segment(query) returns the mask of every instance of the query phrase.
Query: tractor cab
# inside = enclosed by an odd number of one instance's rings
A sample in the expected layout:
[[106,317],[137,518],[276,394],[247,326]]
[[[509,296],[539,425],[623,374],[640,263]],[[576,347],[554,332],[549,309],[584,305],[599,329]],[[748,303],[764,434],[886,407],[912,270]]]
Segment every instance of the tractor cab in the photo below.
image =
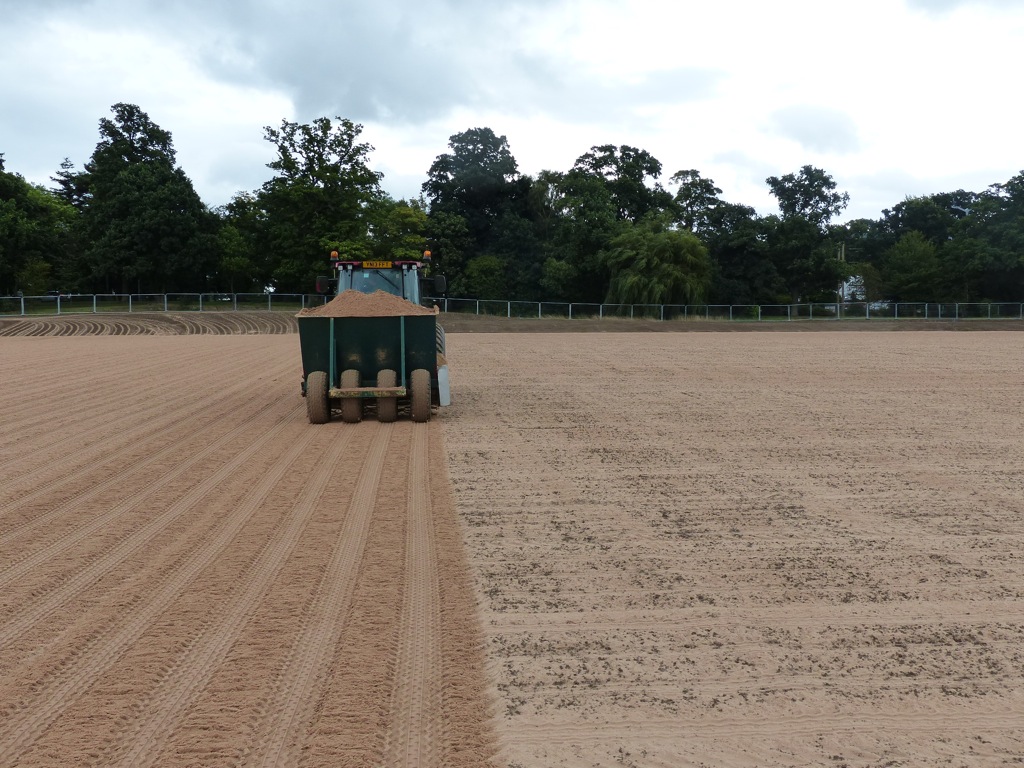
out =
[[422,274],[424,267],[429,264],[431,257],[429,250],[424,252],[422,261],[412,260],[341,260],[336,250],[331,252],[331,267],[334,273],[333,277],[317,277],[316,291],[322,294],[339,294],[347,290],[355,290],[366,294],[380,291],[397,296],[417,305],[422,304],[425,295],[439,296],[447,292],[446,277],[439,275],[429,278]]

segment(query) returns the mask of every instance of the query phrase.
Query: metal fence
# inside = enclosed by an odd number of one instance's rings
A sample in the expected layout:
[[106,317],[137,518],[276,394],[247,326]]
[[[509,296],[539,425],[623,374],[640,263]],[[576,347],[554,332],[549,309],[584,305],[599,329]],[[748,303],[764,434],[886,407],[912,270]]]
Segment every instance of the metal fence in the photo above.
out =
[[1024,302],[940,303],[851,302],[763,305],[705,305],[612,304],[509,301],[447,298],[434,300],[444,312],[522,318],[639,318],[666,321],[742,321],[753,322],[813,320],[862,320],[885,319],[959,320],[976,319],[1001,320],[1024,320]]
[[[774,322],[842,320],[971,320],[1024,320],[1024,302],[940,303],[853,302],[762,305],[705,305],[612,304],[433,298],[444,313],[472,314],[516,318],[638,318],[665,321],[695,321]],[[327,298],[318,294],[175,293],[171,294],[87,294],[0,297],[0,316],[50,315],[104,313],[170,312],[298,311],[304,308],[323,305]]]
[[237,293],[175,293],[171,294],[65,294],[59,295],[0,297],[0,315],[41,315],[168,312],[298,311],[307,307],[323,305],[325,297],[318,294],[287,294],[265,293],[253,294]]

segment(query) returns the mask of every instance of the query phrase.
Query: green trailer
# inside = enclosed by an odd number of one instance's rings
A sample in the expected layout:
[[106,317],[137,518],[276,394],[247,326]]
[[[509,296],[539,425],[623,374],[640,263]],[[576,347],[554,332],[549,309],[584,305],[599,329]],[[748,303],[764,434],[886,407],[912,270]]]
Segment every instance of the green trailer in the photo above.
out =
[[377,418],[383,422],[395,421],[400,410],[407,410],[414,421],[425,422],[430,418],[432,407],[450,405],[447,368],[444,356],[444,334],[433,314],[378,317],[350,317],[298,316],[298,322],[303,374],[303,393],[306,398],[308,416],[311,423],[324,423],[330,420],[333,411],[339,411],[343,422],[353,423],[361,420],[365,412],[375,410]]

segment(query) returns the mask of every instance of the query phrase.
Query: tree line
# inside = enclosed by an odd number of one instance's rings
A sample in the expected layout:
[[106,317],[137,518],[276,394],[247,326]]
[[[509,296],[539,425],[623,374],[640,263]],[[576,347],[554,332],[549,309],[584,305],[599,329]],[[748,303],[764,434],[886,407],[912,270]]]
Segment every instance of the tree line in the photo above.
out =
[[319,118],[306,125],[287,121],[264,131],[276,151],[268,181],[217,209],[206,207],[177,163],[171,135],[135,105],[119,103],[99,123],[99,143],[81,170],[65,159],[49,188],[29,183],[0,164],[0,295],[39,295],[51,289],[87,293],[244,292],[308,293],[332,249],[349,258],[416,258],[427,248],[434,254],[434,269],[447,275],[451,295],[472,298],[622,303],[765,304],[834,300],[844,282],[863,301],[1020,301],[1024,295],[1024,172],[980,192],[958,191],[904,199],[877,218],[833,223],[850,201],[827,172],[811,165],[765,180],[779,211],[762,217],[751,207],[722,199],[722,190],[693,168],[666,175],[660,162],[647,151],[626,145],[594,145],[567,170],[521,174],[506,138],[485,127],[451,135],[447,151],[435,157],[417,199],[394,199],[381,188],[381,174],[371,169],[372,146],[360,139],[362,126],[343,118]]

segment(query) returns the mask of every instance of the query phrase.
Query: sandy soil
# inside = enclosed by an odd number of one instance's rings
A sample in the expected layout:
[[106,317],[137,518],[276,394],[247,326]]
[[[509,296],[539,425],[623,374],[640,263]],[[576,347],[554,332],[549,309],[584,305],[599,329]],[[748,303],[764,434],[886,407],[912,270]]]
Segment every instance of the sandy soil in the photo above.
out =
[[4,435],[0,451],[0,766],[71,765],[480,766],[495,750],[485,687],[482,644],[465,553],[450,493],[440,422],[309,426],[299,391],[300,368],[295,336],[136,337],[128,338],[15,338],[0,340],[0,406]]
[[[409,423],[309,426],[298,390],[298,349],[293,335],[249,335],[262,327],[226,314],[232,327],[197,318],[185,337],[0,338],[0,765],[483,765],[496,750],[498,766],[979,766],[1019,764],[1024,754],[1024,335],[1018,333],[864,333],[537,334],[448,333],[454,405],[422,430]],[[20,321],[53,335],[89,333],[73,323]],[[117,333],[162,333],[164,318]]]
[[502,743],[502,764],[510,766],[978,766],[1019,764],[1024,757],[1024,337],[1017,333],[741,334],[449,335],[454,407],[444,418],[451,473],[480,592]]
[[[439,321],[448,333],[613,333],[630,332],[661,333],[741,333],[748,332],[769,333],[841,332],[1000,331],[1024,331],[1024,322],[1013,320],[967,320],[957,321],[935,320],[827,320],[782,322],[706,321],[699,319],[666,321],[620,318],[508,318],[500,316],[449,313],[440,315]],[[55,316],[0,317],[0,336],[141,335],[280,334],[297,332],[297,318],[290,312],[206,312],[108,314],[66,314]]]

